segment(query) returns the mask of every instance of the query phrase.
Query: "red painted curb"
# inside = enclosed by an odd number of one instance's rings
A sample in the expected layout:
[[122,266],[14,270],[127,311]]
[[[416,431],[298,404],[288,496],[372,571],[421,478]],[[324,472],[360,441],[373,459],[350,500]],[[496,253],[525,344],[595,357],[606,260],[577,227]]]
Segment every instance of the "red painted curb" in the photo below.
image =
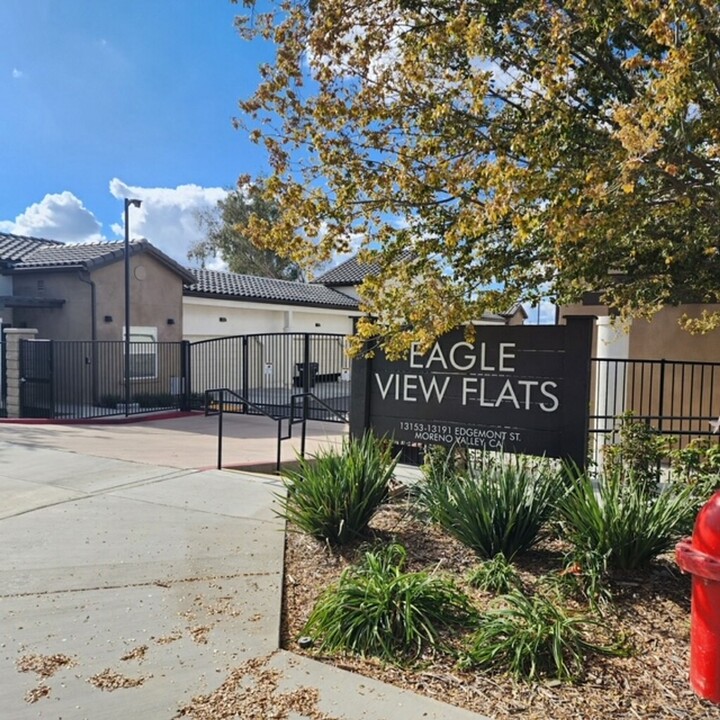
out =
[[72,419],[18,418],[0,418],[0,424],[35,425],[70,425],[123,424],[136,423],[194,416],[203,414],[202,411],[170,411],[168,412],[149,414],[145,414],[117,417],[107,416],[95,418]]

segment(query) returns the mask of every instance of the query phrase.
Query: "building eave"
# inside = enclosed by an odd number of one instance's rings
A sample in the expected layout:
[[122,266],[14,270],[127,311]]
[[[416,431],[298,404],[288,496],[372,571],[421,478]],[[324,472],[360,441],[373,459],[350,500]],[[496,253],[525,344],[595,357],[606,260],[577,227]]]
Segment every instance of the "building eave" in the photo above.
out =
[[212,293],[186,290],[182,293],[184,297],[195,297],[199,298],[220,300],[241,303],[245,302],[250,303],[257,303],[269,305],[283,306],[304,307],[309,309],[318,308],[329,309],[343,311],[350,313],[355,313],[359,312],[357,306],[353,306],[345,304],[321,303],[315,303],[298,300],[282,299],[275,299],[253,296],[241,296],[218,293]]

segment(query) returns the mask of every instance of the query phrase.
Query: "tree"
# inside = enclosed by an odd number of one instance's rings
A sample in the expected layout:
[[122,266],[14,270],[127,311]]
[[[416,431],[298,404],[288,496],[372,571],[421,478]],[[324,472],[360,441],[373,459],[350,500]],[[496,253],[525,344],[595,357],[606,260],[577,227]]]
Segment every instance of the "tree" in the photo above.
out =
[[279,255],[273,250],[263,246],[262,239],[254,240],[243,229],[253,216],[272,226],[281,211],[276,203],[263,197],[263,182],[256,182],[230,192],[225,199],[218,201],[217,208],[200,215],[199,221],[206,234],[205,239],[195,244],[189,252],[189,258],[198,260],[203,265],[211,258],[219,254],[225,261],[232,272],[288,280],[296,280],[302,277],[302,271],[298,264]]
[[[604,290],[604,300],[625,317],[650,316],[666,303],[715,301],[720,283],[720,5],[714,0],[356,0],[352,2],[286,0],[266,13],[237,18],[242,34],[275,42],[276,62],[261,68],[262,79],[254,95],[240,103],[244,116],[236,122],[266,146],[273,170],[264,195],[279,208],[275,222],[251,217],[247,233],[301,264],[346,248],[349,234],[364,233],[367,251],[382,268],[362,289],[369,317],[358,326],[361,336],[382,335],[387,348],[398,353],[413,339],[425,342],[485,310],[502,311],[522,300],[536,301],[540,293],[560,303],[577,301],[585,291]],[[694,325],[706,329],[720,324],[718,314]],[[411,261],[397,259],[409,245],[415,250]]]

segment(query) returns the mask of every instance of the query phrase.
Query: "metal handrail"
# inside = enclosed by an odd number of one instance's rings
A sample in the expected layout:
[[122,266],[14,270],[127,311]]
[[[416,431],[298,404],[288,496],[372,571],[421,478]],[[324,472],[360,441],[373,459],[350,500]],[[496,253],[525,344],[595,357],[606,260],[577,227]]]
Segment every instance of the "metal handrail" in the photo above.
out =
[[[215,388],[205,390],[205,415],[208,416],[218,414],[218,440],[217,469],[222,469],[222,452],[223,420],[225,400],[225,393],[229,394],[245,405],[252,408],[260,414],[272,420],[277,422],[277,447],[276,468],[279,472],[281,461],[281,441],[291,437],[291,430],[286,437],[282,437],[282,424],[283,416],[276,416],[269,413],[260,406],[244,397],[238,393],[228,388]],[[215,412],[209,411],[209,396],[214,393],[220,393],[219,409]]]
[[[302,423],[301,446],[300,455],[304,458],[305,453],[306,435],[306,431],[308,416],[308,408],[307,399],[312,398],[328,412],[332,414],[337,418],[346,422],[348,419],[347,414],[339,411],[329,405],[311,391],[300,393],[292,394],[290,404],[290,412],[289,435],[292,436],[292,425]],[[295,416],[296,398],[303,398],[303,414],[300,420],[295,421]]]
[[[268,412],[261,406],[249,400],[240,394],[228,388],[215,388],[205,390],[205,416],[218,415],[218,442],[217,469],[222,469],[222,453],[223,419],[226,393],[244,405],[253,409],[259,414],[277,422],[277,445],[276,470],[280,471],[281,461],[281,442],[291,438],[293,425],[302,424],[301,445],[300,456],[305,458],[306,432],[308,416],[308,399],[312,398],[326,411],[343,421],[347,422],[347,414],[339,411],[332,407],[311,391],[290,395],[290,416],[274,415]],[[218,411],[211,411],[209,407],[211,394],[220,394]],[[296,420],[295,413],[297,406],[296,400],[303,398],[303,409],[302,416]],[[288,435],[282,436],[282,421],[287,417],[288,421]]]

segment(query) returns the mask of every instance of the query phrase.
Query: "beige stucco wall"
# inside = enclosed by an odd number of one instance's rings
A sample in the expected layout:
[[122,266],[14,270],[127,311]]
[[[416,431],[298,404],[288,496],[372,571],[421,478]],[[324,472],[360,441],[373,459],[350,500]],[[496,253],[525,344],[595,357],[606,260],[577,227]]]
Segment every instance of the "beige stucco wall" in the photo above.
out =
[[305,308],[280,304],[256,303],[221,299],[203,298],[187,296],[183,299],[184,307],[184,328],[183,337],[191,342],[214,338],[248,334],[294,332],[319,332],[351,334],[353,325],[351,311],[319,308]]
[[[676,307],[665,307],[650,320],[634,319],[629,327],[629,357],[633,359],[658,360],[662,359],[701,362],[720,362],[720,329],[703,335],[692,335],[679,326],[678,321],[685,314],[691,317],[698,317],[704,309],[711,313],[720,310],[720,304],[710,305],[694,305],[690,304]],[[594,315],[598,317],[608,316],[608,307],[600,305],[582,305],[578,304],[565,306],[560,309],[561,324],[566,316],[575,315]],[[597,349],[595,339],[592,352],[596,354]]]
[[720,311],[720,305],[684,305],[684,306],[664,308],[649,321],[634,319],[630,333],[630,357],[645,359],[660,359],[705,362],[720,362],[720,329],[701,335],[693,335],[682,329],[677,322],[685,314],[691,317],[698,317],[704,308],[709,312]]
[[92,338],[91,305],[91,286],[80,281],[78,270],[66,272],[49,272],[21,274],[14,275],[14,295],[19,296],[44,297],[66,300],[61,308],[15,308],[13,314],[13,324],[18,327],[25,323],[25,327],[38,329],[38,338],[62,340],[84,340]]
[[[92,348],[90,343],[79,343],[55,348],[53,361],[56,401],[60,403],[95,404],[110,395],[120,399],[124,393],[124,347],[123,343],[124,313],[124,264],[122,260],[95,270],[89,277],[95,286],[96,300],[95,323],[98,341],[116,341]],[[62,308],[15,308],[14,325],[22,323],[38,330],[38,338],[59,340],[88,341],[92,339],[92,285],[81,280],[89,275],[73,271],[21,274],[15,275],[15,295],[66,299]],[[130,326],[154,327],[158,343],[174,343],[182,340],[182,280],[178,275],[146,253],[131,257],[131,305]],[[178,378],[181,374],[181,355],[178,345],[152,346],[156,360],[145,378],[131,378],[131,396],[177,392]],[[175,320],[168,326],[168,318]],[[105,315],[113,318],[106,322]]]
[[[130,327],[144,326],[157,327],[157,342],[176,342],[182,339],[183,312],[182,295],[182,280],[172,271],[149,255],[144,253],[130,257]],[[118,262],[99,269],[91,275],[97,286],[97,336],[99,340],[122,340],[124,323],[124,263]],[[105,316],[112,316],[112,322],[104,322]],[[168,325],[167,319],[175,320],[174,324]]]
[[[14,276],[15,295],[37,296],[64,299],[66,303],[60,308],[15,308],[13,322],[17,326],[23,323],[38,330],[40,338],[63,340],[90,340],[92,335],[91,286],[79,278],[88,278],[87,274],[74,271],[19,274]],[[130,258],[131,326],[149,326],[157,328],[157,341],[162,342],[175,342],[182,339],[182,279],[177,275],[145,252]],[[122,340],[124,323],[124,263],[119,261],[93,271],[89,277],[95,284],[96,300],[96,328],[98,340]],[[141,266],[144,270],[144,280],[139,280],[135,271]],[[104,322],[104,316],[113,317],[111,322]],[[167,325],[168,318],[175,320],[174,324]]]

